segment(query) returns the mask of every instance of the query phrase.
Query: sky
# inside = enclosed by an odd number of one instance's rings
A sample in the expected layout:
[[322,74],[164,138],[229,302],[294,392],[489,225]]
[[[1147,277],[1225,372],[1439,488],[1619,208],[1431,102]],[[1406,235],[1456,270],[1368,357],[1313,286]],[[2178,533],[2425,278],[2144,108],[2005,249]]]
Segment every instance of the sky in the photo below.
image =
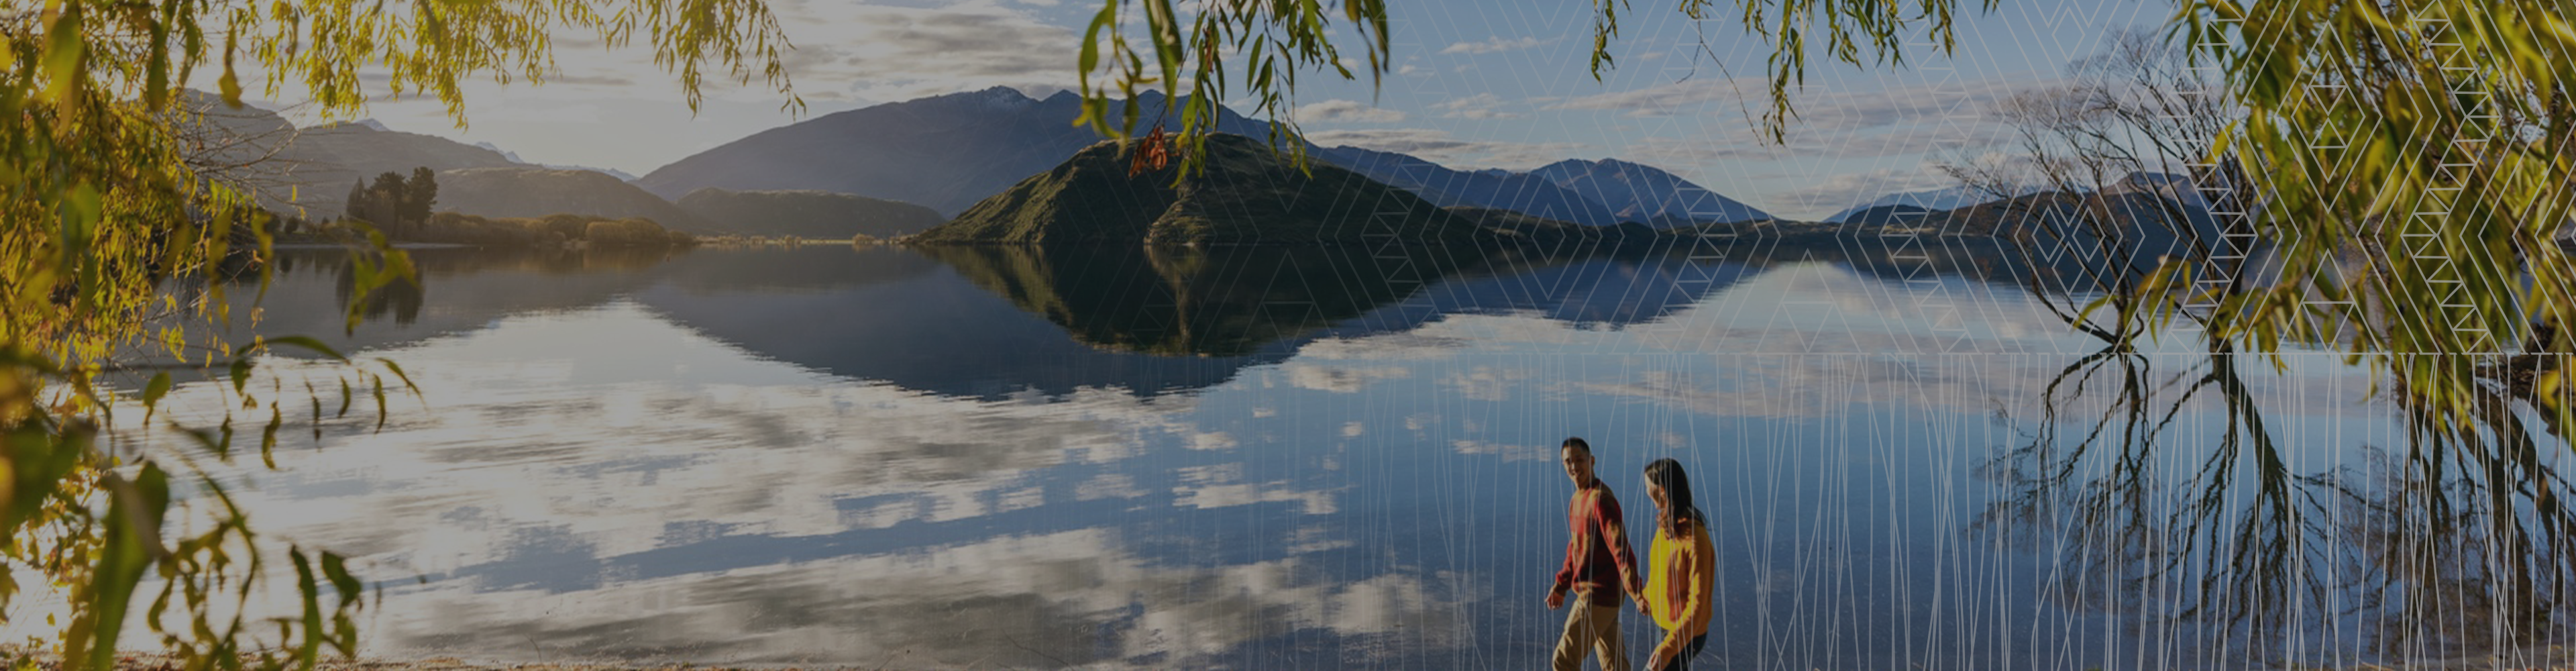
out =
[[[2167,0],[2001,0],[1992,12],[1965,11],[1956,52],[1945,57],[1926,45],[1911,46],[1903,67],[1856,68],[1814,58],[1786,144],[1768,142],[1755,123],[1768,102],[1765,41],[1745,34],[1734,2],[1717,2],[1713,19],[1694,23],[1659,0],[1628,7],[1612,52],[1618,65],[1596,81],[1588,70],[1593,4],[1560,0],[1413,0],[1389,3],[1393,71],[1377,86],[1310,71],[1296,89],[1296,117],[1315,142],[1405,152],[1460,169],[1526,169],[1567,158],[1617,158],[1660,167],[1779,216],[1816,219],[1886,193],[1953,186],[1932,167],[1935,161],[2002,149],[2010,131],[1983,119],[1984,105],[2021,88],[2049,85],[2071,60],[2096,52],[2117,29],[2158,30],[2174,10]],[[774,0],[770,5],[794,47],[785,57],[803,112],[782,109],[785,98],[772,88],[709,82],[701,109],[690,111],[673,76],[657,68],[643,47],[610,49],[591,39],[557,38],[559,74],[541,86],[469,84],[464,126],[429,99],[382,99],[362,113],[394,129],[491,144],[534,163],[612,168],[636,175],[764,129],[881,103],[1006,85],[1039,98],[1076,85],[1075,54],[1097,0],[906,0],[860,3],[825,0]],[[274,108],[294,98],[280,91],[262,102]]]

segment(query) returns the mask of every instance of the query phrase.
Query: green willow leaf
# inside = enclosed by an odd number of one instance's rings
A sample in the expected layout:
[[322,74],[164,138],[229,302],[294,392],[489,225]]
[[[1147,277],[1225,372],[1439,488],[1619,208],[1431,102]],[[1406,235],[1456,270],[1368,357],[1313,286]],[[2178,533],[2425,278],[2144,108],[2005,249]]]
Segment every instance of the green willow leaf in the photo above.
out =
[[172,386],[172,377],[165,371],[158,372],[150,379],[140,397],[141,401],[148,407],[155,406],[170,390]]
[[146,463],[134,481],[110,476],[104,481],[111,495],[108,513],[102,523],[108,526],[104,545],[100,548],[90,582],[77,595],[88,607],[77,615],[65,635],[66,651],[64,659],[66,669],[113,669],[119,632],[134,591],[146,570],[163,551],[157,538],[169,503],[167,475],[155,464]]

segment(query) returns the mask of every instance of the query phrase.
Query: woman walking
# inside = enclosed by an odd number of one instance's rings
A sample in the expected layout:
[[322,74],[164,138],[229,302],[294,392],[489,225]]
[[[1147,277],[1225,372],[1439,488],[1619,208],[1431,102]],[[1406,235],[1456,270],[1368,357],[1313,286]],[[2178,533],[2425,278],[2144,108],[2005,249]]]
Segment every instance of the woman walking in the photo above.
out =
[[1635,596],[1640,608],[1668,633],[1648,657],[1647,671],[1681,671],[1689,668],[1690,661],[1704,649],[1711,619],[1715,558],[1705,516],[1696,506],[1688,478],[1677,461],[1665,457],[1649,463],[1643,472],[1648,493],[1658,510],[1656,530],[1648,555],[1650,567],[1644,593]]

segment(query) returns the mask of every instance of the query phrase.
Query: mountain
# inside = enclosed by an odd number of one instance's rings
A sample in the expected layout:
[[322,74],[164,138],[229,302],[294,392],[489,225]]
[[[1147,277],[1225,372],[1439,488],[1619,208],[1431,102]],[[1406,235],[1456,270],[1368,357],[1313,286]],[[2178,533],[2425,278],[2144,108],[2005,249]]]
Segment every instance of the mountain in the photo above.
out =
[[1309,163],[1304,171],[1259,139],[1220,133],[1206,139],[1204,171],[1173,182],[1179,163],[1130,175],[1130,168],[1141,140],[1097,142],[1065,162],[970,207],[955,219],[912,238],[925,243],[1304,244],[1358,243],[1383,234],[1420,240],[1463,241],[1476,236],[1476,226],[1410,193],[1335,166]]
[[[1868,209],[1890,205],[1907,205],[1934,211],[1952,210],[1984,204],[1998,200],[1985,190],[1964,186],[1948,188],[1887,194],[1865,203],[1855,205],[1828,217],[1823,221],[1835,223],[1849,223],[1851,215]],[[2173,199],[2187,207],[2205,209],[2206,203],[2189,175],[2135,171],[2103,190],[2108,194],[2131,193],[2154,193]],[[2045,190],[2035,185],[2018,189],[2017,196],[2037,194]]]
[[528,166],[511,166],[441,170],[436,176],[439,187],[435,210],[490,217],[542,217],[555,214],[573,214],[612,218],[647,218],[671,229],[694,233],[717,233],[729,231],[614,176],[587,170],[565,170]]
[[1922,222],[1935,211],[1922,207],[1905,204],[1892,204],[1871,207],[1840,215],[1834,223],[1862,224],[1866,225],[1915,224]]
[[1612,159],[1597,161],[1568,160],[1527,172],[1493,169],[1466,171],[1451,169],[1414,156],[1342,145],[1320,152],[1326,160],[1390,185],[1408,189],[1441,206],[1503,209],[1543,218],[1594,226],[1636,222],[1658,227],[1770,219],[1770,215],[1653,167]]
[[1667,221],[1732,222],[1773,218],[1769,214],[1704,188],[1657,168],[1615,159],[1592,161],[1569,159],[1531,170],[1529,174],[1545,179],[1610,208],[1618,220],[1644,222]]
[[[407,176],[416,168],[425,167],[441,173],[438,210],[486,216],[539,216],[561,213],[587,214],[619,218],[641,216],[688,229],[690,220],[675,207],[634,200],[642,192],[629,187],[620,191],[592,180],[554,174],[565,170],[522,163],[512,154],[487,143],[471,145],[429,135],[393,131],[372,119],[300,129],[276,113],[253,106],[226,107],[212,94],[190,90],[181,95],[182,108],[197,116],[181,126],[195,146],[206,147],[196,164],[212,166],[216,177],[256,188],[263,206],[285,214],[320,220],[342,217],[351,185],[389,171]],[[451,178],[448,173],[477,169],[520,170],[517,174],[575,191],[554,193],[486,175]],[[583,210],[545,210],[549,203],[580,203]]]
[[2130,192],[2114,193],[2109,188],[2099,193],[2047,191],[1925,215],[1917,221],[1951,235],[1989,236],[2025,252],[2021,257],[2038,265],[2061,291],[2101,291],[2111,278],[2140,275],[2158,265],[2163,257],[2200,258],[2206,245],[2213,250],[2224,249],[2219,225],[2205,210],[2180,206],[2173,200],[2154,193]]
[[1464,207],[1508,210],[1530,216],[1602,227],[1621,221],[1614,209],[1538,175],[1502,170],[1459,171],[1409,155],[1341,145],[1316,154],[1337,165],[1398,188],[1406,189],[1442,207]]
[[426,135],[379,130],[376,123],[342,123],[301,130],[275,113],[252,105],[229,109],[213,94],[190,90],[181,94],[181,108],[196,117],[181,126],[192,146],[205,147],[193,164],[212,166],[211,176],[255,188],[263,205],[281,213],[319,220],[341,216],[350,186],[387,171],[409,175],[418,166],[439,170],[512,165],[501,153]]
[[[1101,139],[1089,129],[1068,125],[1080,112],[1080,96],[1066,91],[1038,101],[1005,86],[887,104],[833,114],[764,131],[677,161],[645,175],[637,183],[668,199],[707,187],[735,190],[819,190],[921,204],[951,216],[1029,176],[1047,171]],[[1537,216],[1593,225],[1675,218],[1727,221],[1768,218],[1765,214],[1654,168],[1619,161],[1567,162],[1553,175],[1495,170],[1462,172],[1409,155],[1344,146],[1328,149],[1307,146],[1308,156],[1412,192],[1438,205],[1509,209]],[[1215,131],[1265,139],[1270,127],[1219,106]],[[1167,98],[1157,91],[1137,96],[1139,109],[1159,110]],[[1567,180],[1613,184],[1613,188],[1576,187]]]
[[[1823,221],[1833,223],[1848,223],[1851,216],[1864,210],[1893,205],[1904,205],[1932,211],[1945,211],[1982,204],[1996,200],[1993,196],[1982,190],[1965,186],[1886,194],[1867,202],[1855,205],[1827,217]],[[2023,194],[2036,193],[2041,189],[2025,188]]]
[[[301,130],[289,145],[288,154],[313,167],[344,172],[349,176],[344,180],[322,180],[314,183],[327,187],[336,183],[354,184],[359,178],[370,178],[385,171],[408,174],[417,167],[427,167],[438,171],[486,167],[507,167],[515,164],[501,153],[429,135],[383,130],[361,124],[332,124]],[[323,191],[345,192],[346,188]]]
[[[1068,123],[1080,114],[1080,96],[1066,91],[1039,101],[1005,86],[881,105],[827,115],[758,133],[679,160],[648,173],[637,183],[667,199],[706,187],[734,190],[819,190],[920,204],[950,216],[1030,176],[1048,171],[1101,139],[1092,130]],[[1260,136],[1266,132],[1261,125],[1221,109],[1217,126],[1218,131]],[[1166,97],[1150,91],[1137,97],[1140,110],[1160,109]]]
[[2172,199],[2186,207],[2205,210],[2208,205],[2191,176],[2168,173],[2134,171],[2102,191],[2107,194],[2134,193],[2151,193]]
[[839,239],[861,234],[883,238],[917,233],[945,222],[945,218],[927,207],[902,202],[820,191],[733,191],[710,187],[691,192],[676,203],[680,208],[735,234]]
[[[610,175],[624,181],[635,181],[637,176],[618,169],[566,164],[540,164],[527,161],[514,152],[505,150],[491,142],[485,141],[477,141],[472,146],[498,152],[513,163],[564,170],[588,170]],[[370,124],[380,130],[387,130],[381,123],[368,119],[361,122]]]

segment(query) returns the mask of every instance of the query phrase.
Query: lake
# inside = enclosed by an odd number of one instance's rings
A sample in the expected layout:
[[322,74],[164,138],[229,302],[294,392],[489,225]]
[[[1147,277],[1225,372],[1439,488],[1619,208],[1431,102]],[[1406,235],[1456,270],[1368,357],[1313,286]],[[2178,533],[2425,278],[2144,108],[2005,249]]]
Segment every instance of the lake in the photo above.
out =
[[[2444,443],[2421,438],[2367,370],[2329,352],[2212,356],[2185,330],[2120,356],[2066,323],[2090,298],[2053,289],[2046,268],[1968,241],[1865,237],[1817,246],[1728,239],[1659,249],[1508,253],[1472,249],[756,248],[627,255],[418,250],[423,284],[378,295],[344,336],[345,261],[317,252],[282,261],[252,325],[245,285],[233,334],[316,334],[359,357],[399,361],[421,393],[394,397],[382,430],[369,410],[281,440],[274,471],[247,462],[225,470],[264,535],[346,552],[384,595],[366,623],[370,656],[895,668],[1538,668],[1564,619],[1540,603],[1566,544],[1561,440],[1587,438],[1641,545],[1655,515],[1637,473],[1652,458],[1678,458],[1694,479],[1718,549],[1715,622],[1701,665],[1731,669],[2237,668],[2458,658],[2566,636],[2565,441]],[[193,382],[172,397],[177,416],[211,416],[216,383]],[[271,359],[282,390],[337,370],[299,359]],[[1661,633],[1631,611],[1622,630],[1638,659]]]

